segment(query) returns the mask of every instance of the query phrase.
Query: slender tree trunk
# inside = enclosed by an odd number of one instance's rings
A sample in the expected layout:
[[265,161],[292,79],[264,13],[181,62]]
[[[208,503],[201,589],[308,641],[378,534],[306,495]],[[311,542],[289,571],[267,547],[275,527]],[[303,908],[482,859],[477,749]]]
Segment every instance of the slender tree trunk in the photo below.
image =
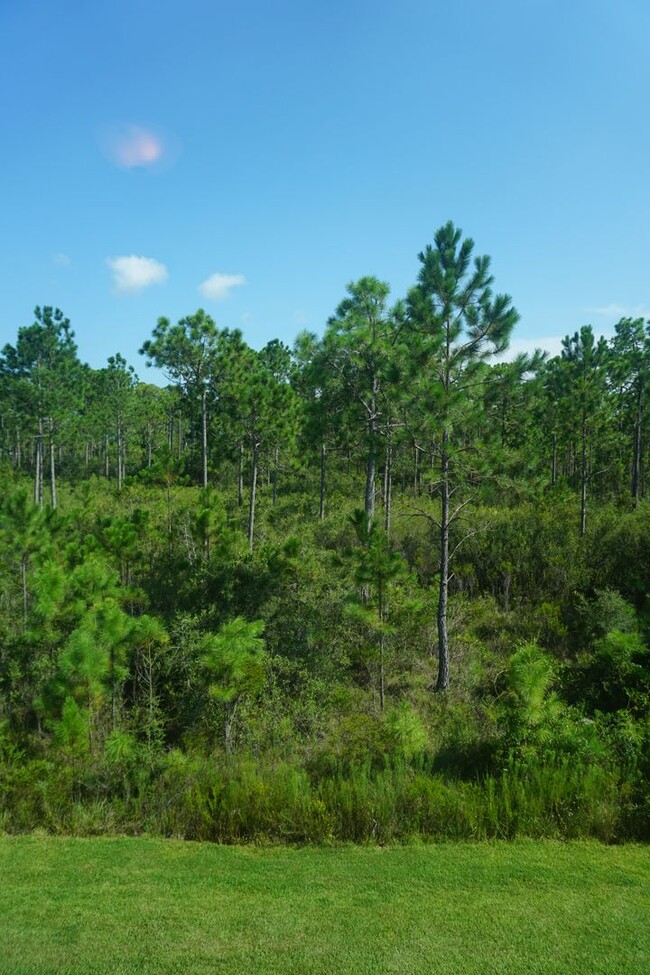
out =
[[40,433],[36,435],[35,444],[34,469],[34,503],[39,505],[39,489],[41,460],[41,439]]
[[148,695],[148,717],[147,740],[149,748],[152,749],[154,742],[155,705],[153,665],[151,649],[149,646],[146,664],[147,687]]
[[93,753],[93,722],[94,718],[93,709],[93,704],[90,684],[88,684],[87,689],[88,701],[87,699],[88,709],[88,737],[89,751],[92,756]]
[[642,387],[640,382],[638,391],[634,431],[633,457],[632,474],[632,496],[637,506],[640,498],[640,472],[642,448]]
[[104,439],[105,468],[105,476],[108,480],[110,476],[110,463],[109,442],[109,438],[106,432]]
[[320,471],[320,492],[319,515],[319,520],[323,521],[325,518],[326,480],[326,449],[325,444],[323,441],[321,444]]
[[202,392],[202,398],[201,402],[202,412],[202,480],[203,488],[207,488],[208,484],[208,444],[207,421],[207,390],[204,388]]
[[120,417],[118,415],[117,430],[117,467],[118,489],[121,492],[123,485],[123,451],[122,428]]
[[171,557],[173,542],[173,523],[172,500],[172,494],[171,477],[168,472],[166,485],[167,491],[167,518],[168,540],[168,550]]
[[441,483],[440,488],[441,498],[440,541],[440,575],[437,620],[438,630],[438,646],[439,660],[437,686],[437,691],[446,691],[449,687],[449,653],[447,619],[449,572],[449,461],[447,452],[448,432],[444,430],[442,440],[441,465]]
[[277,499],[278,478],[279,456],[279,449],[276,445],[274,452],[272,482],[272,502],[275,506]]
[[384,663],[385,641],[385,637],[383,631],[380,634],[380,682],[379,680],[380,685],[379,689],[380,693],[380,709],[384,712],[385,706],[385,670]]
[[238,504],[241,508],[243,504],[244,463],[244,446],[242,441],[240,441],[239,446],[238,477]]
[[420,493],[420,484],[419,461],[419,449],[417,444],[414,444],[414,458],[413,481],[413,488],[414,496],[418,497]]
[[111,694],[111,710],[112,730],[115,731],[117,724],[117,701],[115,675],[115,669],[114,652],[111,648],[110,655],[110,660],[109,664],[110,668]]
[[384,476],[384,525],[386,536],[390,538],[391,522],[392,498],[392,445],[388,439],[386,449],[386,454]]
[[35,480],[35,501],[41,507],[43,507],[44,501],[44,446],[43,442],[44,436],[42,419],[39,418],[37,444]]
[[557,434],[553,432],[552,439],[552,449],[551,472],[551,486],[556,486],[557,482]]
[[28,615],[28,600],[27,577],[27,556],[23,555],[21,562],[21,578],[22,588],[23,610],[23,633],[26,632]]
[[370,520],[374,517],[375,497],[376,458],[374,445],[372,445],[369,450],[367,461],[365,496],[365,510]]
[[380,626],[379,641],[379,678],[380,708],[384,712],[385,704],[385,635],[383,627],[384,619],[384,598],[382,586],[380,584],[377,596],[378,600],[378,618]]
[[645,473],[647,462],[647,457],[645,458],[642,457],[640,465],[640,498],[644,499],[646,495],[646,478]]
[[368,431],[369,437],[366,475],[365,498],[365,511],[370,522],[374,517],[375,501],[376,463],[377,439],[376,400],[374,388],[370,406],[370,418],[368,422]]
[[22,460],[21,449],[21,440],[20,429],[16,428],[16,466],[19,470],[21,467]]
[[258,472],[258,445],[256,442],[253,447],[250,494],[248,528],[248,538],[249,550],[253,552],[254,538],[255,511],[257,482]]
[[588,468],[587,439],[587,424],[586,411],[583,409],[582,426],[581,434],[582,438],[581,455],[581,508],[580,535],[584,537],[586,530],[586,511]]
[[55,458],[56,454],[54,440],[53,422],[50,418],[50,433],[49,442],[50,464],[50,482],[51,504],[52,509],[56,509],[57,505],[56,476],[56,462]]
[[238,702],[236,699],[232,704],[226,715],[224,726],[224,742],[226,753],[231,756],[233,750],[232,741],[232,730],[237,710]]

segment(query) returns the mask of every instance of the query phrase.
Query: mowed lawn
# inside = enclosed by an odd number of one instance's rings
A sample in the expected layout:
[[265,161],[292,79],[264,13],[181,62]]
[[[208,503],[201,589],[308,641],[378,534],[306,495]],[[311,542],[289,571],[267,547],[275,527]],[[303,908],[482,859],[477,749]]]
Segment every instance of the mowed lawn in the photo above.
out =
[[0,838],[0,972],[12,975],[81,975],[134,973],[282,973],[372,973],[482,975],[489,973],[529,973],[647,975],[650,971],[650,849],[638,846],[608,847],[583,843],[521,842],[375,848],[238,848],[151,839],[66,839],[32,836]]

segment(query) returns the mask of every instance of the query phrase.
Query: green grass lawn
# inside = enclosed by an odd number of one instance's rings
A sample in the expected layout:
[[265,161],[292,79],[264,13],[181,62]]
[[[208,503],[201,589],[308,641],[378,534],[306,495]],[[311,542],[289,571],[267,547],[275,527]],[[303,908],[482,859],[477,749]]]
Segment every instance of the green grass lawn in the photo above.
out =
[[14,975],[83,975],[133,973],[306,973],[371,973],[483,975],[490,973],[572,973],[625,975],[650,973],[650,849],[636,846],[614,848],[582,843],[535,842],[397,847],[392,848],[280,849],[237,848],[151,839],[66,839],[32,836],[0,838],[0,973]]

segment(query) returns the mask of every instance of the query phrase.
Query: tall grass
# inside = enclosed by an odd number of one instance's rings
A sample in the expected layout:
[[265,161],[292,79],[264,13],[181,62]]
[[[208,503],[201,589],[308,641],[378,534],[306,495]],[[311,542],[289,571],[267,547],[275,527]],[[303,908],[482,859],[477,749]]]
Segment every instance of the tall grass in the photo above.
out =
[[132,797],[109,795],[104,779],[85,783],[82,790],[71,774],[63,775],[41,762],[25,766],[0,794],[0,825],[7,831],[26,831],[36,827],[76,835],[127,832],[229,843],[253,842],[312,843],[347,841],[362,843],[406,842],[418,837],[431,840],[479,840],[493,838],[595,838],[607,842],[643,837],[639,817],[631,817],[618,774],[597,766],[583,766],[567,756],[547,764],[510,764],[498,773],[469,781],[449,779],[393,760],[378,770],[369,764],[313,778],[302,768],[283,762],[273,764],[252,758],[232,759],[176,756]]

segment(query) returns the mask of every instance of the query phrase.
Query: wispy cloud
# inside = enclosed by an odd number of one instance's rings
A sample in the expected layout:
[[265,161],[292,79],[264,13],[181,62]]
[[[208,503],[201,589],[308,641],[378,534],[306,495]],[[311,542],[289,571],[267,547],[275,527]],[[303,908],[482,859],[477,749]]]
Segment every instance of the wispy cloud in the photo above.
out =
[[60,252],[53,255],[52,260],[53,264],[58,267],[63,268],[67,268],[72,266],[72,261],[70,257],[64,253]]
[[140,256],[133,255],[106,258],[106,263],[113,273],[113,279],[115,290],[119,293],[132,293],[143,289],[153,284],[165,283],[168,277],[167,268],[157,260]]
[[230,274],[214,273],[199,285],[199,292],[206,298],[213,300],[223,300],[229,297],[232,289],[245,284],[245,279],[244,275],[238,274],[234,275]]
[[308,323],[308,318],[305,311],[301,308],[294,310],[293,316],[293,320],[296,325],[301,328],[305,327]]
[[624,317],[637,318],[650,318],[650,308],[639,304],[632,306],[622,306],[615,303],[606,306],[590,308],[587,311],[597,315],[614,319],[619,319]]
[[495,357],[495,362],[508,362],[514,360],[516,356],[522,353],[527,354],[533,354],[538,348],[546,352],[552,357],[559,355],[562,347],[562,340],[563,336],[545,336],[536,338],[516,338],[511,341],[508,350],[499,356]]
[[559,355],[561,351],[563,336],[542,336],[544,337],[529,339],[515,339],[510,343],[509,354],[512,358],[521,353],[527,353],[532,354],[535,350],[540,349],[546,352],[551,356]]
[[121,123],[104,127],[100,133],[100,145],[106,157],[115,165],[122,169],[149,168],[156,165],[163,158],[166,148],[163,137],[152,129],[129,123]]

